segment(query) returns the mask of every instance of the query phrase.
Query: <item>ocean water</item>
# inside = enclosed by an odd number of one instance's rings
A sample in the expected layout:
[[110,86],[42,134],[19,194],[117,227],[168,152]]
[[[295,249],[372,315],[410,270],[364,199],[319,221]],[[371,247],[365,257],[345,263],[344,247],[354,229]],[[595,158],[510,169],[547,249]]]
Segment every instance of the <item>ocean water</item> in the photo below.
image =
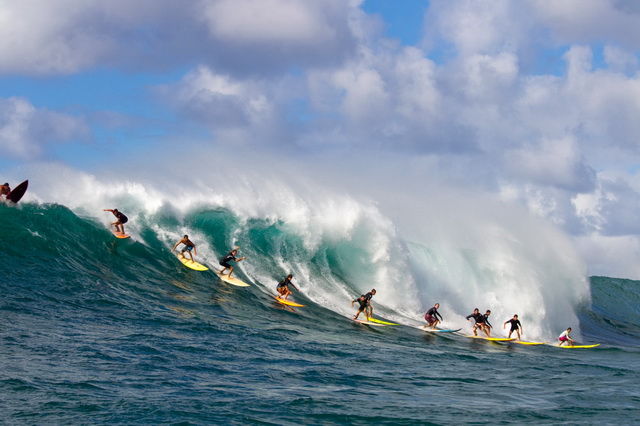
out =
[[[543,232],[531,237],[518,226],[502,229],[488,227],[457,248],[416,232],[404,239],[393,222],[368,206],[339,204],[341,208],[290,206],[298,215],[273,215],[266,209],[239,209],[224,203],[195,203],[181,210],[162,202],[151,208],[128,205],[130,240],[115,240],[107,226],[112,217],[96,208],[39,202],[28,198],[16,207],[0,206],[0,396],[0,421],[4,424],[464,424],[637,424],[640,420],[640,282],[606,277],[584,277],[581,264],[565,252],[560,237],[553,237],[566,257],[549,250]],[[494,343],[463,337],[471,330],[464,317],[476,307],[493,310],[494,335],[504,335],[501,324],[519,312],[527,339],[552,342],[569,325],[581,343],[602,343],[599,347],[586,350]],[[246,260],[238,264],[237,275],[252,285],[244,289],[221,282],[211,271],[195,272],[182,266],[169,249],[186,232],[198,246],[198,260],[212,267],[236,243]],[[368,327],[353,323],[350,300],[374,287],[379,291],[373,300],[374,315],[404,324],[390,327]],[[438,301],[447,327],[463,327],[460,334],[432,335],[417,329],[424,311]],[[272,299],[277,281],[291,272],[299,289],[292,298],[308,306],[288,310]],[[492,247],[490,259],[482,242]]]

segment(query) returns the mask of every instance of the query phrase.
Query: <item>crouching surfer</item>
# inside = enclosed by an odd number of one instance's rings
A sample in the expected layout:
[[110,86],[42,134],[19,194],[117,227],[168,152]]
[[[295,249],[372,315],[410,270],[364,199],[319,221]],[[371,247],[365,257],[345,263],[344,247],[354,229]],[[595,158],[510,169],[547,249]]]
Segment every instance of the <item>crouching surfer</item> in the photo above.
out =
[[220,275],[224,275],[225,269],[229,269],[228,277],[230,278],[234,268],[229,262],[233,260],[233,261],[238,262],[243,260],[247,257],[237,258],[236,257],[239,247],[235,247],[232,251],[228,253],[225,257],[220,260],[220,265],[224,267],[219,273]]
[[367,320],[370,320],[372,313],[372,307],[370,302],[372,297],[376,294],[376,290],[372,289],[371,291],[363,295],[356,299],[352,300],[351,305],[353,306],[356,301],[360,304],[359,308],[356,314],[352,319],[357,319],[360,313],[364,311],[366,316]]
[[[443,319],[441,315],[440,315],[438,311],[439,307],[439,303],[436,303],[435,305],[426,312],[425,317],[424,317],[427,323],[428,324],[424,327],[426,328],[431,327],[431,329],[435,329],[435,328]],[[440,318],[438,321],[438,317]]]
[[300,291],[299,290],[291,281],[293,277],[290,273],[286,278],[279,282],[279,283],[276,289],[279,294],[279,298],[286,300],[289,295],[291,294],[291,290],[289,289],[289,285],[293,286],[293,288],[297,290],[295,291]]
[[569,327],[568,329],[561,333],[559,337],[558,336],[559,343],[558,347],[563,345],[563,343],[567,342],[569,346],[573,346],[574,345],[574,341],[569,335],[572,329]]
[[181,251],[180,254],[184,257],[184,253],[185,251],[189,254],[192,261],[195,261],[191,252],[193,251],[193,253],[197,255],[197,252],[195,244],[189,239],[188,235],[184,235],[184,237],[179,241],[175,244],[171,251],[172,253],[180,244],[184,244],[184,246]]
[[[473,313],[467,316],[466,319],[469,320],[474,319],[475,323],[473,327],[473,332],[474,336],[477,336],[477,330],[479,329],[485,332],[488,338],[490,335],[488,331],[488,327],[485,323],[485,317],[489,315],[483,315],[479,313],[479,309],[475,308]],[[489,313],[491,311],[486,311]]]
[[123,214],[124,213],[118,211],[118,209],[103,209],[103,211],[107,211],[112,212],[115,217],[116,215],[117,221],[110,224],[116,228],[116,233],[118,233],[125,234],[124,225],[124,224],[128,222],[128,220],[127,216]]

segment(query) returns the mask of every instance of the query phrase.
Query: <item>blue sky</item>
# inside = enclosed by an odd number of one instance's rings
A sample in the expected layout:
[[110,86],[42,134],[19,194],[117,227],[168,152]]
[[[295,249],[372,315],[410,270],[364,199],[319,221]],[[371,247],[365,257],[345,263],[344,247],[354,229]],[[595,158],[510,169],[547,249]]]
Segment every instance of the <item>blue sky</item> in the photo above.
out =
[[571,234],[590,263],[640,278],[640,269],[625,268],[640,256],[640,222],[635,220],[640,204],[640,182],[638,178],[640,135],[640,2],[616,0],[401,0],[326,0],[314,2],[299,0],[149,0],[129,1],[0,1],[0,167],[11,178],[20,168],[49,163],[63,164],[91,174],[114,162],[159,156],[178,146],[200,152],[227,150],[273,153],[317,163],[332,157],[394,158],[398,168],[390,176],[408,173],[406,164],[412,164],[411,181],[440,180],[490,192],[553,222]]

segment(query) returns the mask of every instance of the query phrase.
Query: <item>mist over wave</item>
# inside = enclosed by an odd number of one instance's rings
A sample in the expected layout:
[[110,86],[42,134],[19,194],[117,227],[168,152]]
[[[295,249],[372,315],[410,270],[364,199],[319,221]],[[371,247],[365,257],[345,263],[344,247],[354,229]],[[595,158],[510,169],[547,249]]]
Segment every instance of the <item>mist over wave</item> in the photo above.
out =
[[552,225],[484,194],[467,192],[454,187],[432,191],[424,185],[419,194],[407,195],[411,188],[394,191],[355,177],[356,187],[333,185],[339,177],[322,181],[304,177],[300,167],[270,163],[235,172],[195,160],[190,168],[178,168],[170,172],[162,166],[148,176],[138,169],[125,172],[102,171],[93,175],[50,163],[29,171],[33,184],[24,202],[59,203],[99,227],[106,227],[113,217],[102,208],[118,208],[130,217],[127,230],[135,240],[149,246],[156,240],[166,252],[186,233],[198,246],[198,259],[212,266],[232,247],[238,244],[247,259],[239,265],[240,274],[271,294],[278,280],[291,271],[303,294],[317,304],[343,315],[353,314],[350,299],[375,287],[379,291],[373,301],[377,313],[398,321],[420,324],[424,311],[439,301],[446,326],[468,327],[464,319],[475,307],[493,310],[492,322],[496,328],[515,313],[519,313],[529,340],[549,338],[569,326],[578,327],[577,312],[589,305],[589,286],[585,266],[564,233]]

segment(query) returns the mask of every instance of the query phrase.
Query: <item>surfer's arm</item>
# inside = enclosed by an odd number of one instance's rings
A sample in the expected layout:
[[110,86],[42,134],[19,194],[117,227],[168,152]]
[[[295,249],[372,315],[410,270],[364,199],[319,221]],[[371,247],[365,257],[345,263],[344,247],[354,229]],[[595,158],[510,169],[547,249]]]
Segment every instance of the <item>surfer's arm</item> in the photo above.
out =
[[176,243],[173,247],[171,251],[172,253],[182,241],[180,241]]
[[246,256],[243,256],[243,257],[239,259],[235,259],[236,262],[242,261],[242,260],[246,259]]

